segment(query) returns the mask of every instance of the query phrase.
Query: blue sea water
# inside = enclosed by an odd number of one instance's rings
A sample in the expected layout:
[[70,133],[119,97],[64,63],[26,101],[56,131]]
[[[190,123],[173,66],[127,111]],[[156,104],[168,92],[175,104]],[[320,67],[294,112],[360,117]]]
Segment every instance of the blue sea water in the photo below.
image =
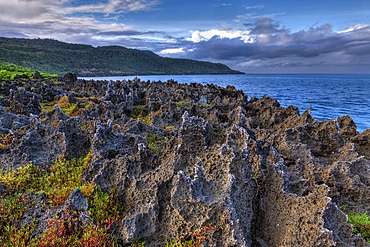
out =
[[82,79],[107,80],[118,80],[139,78],[143,81],[160,81],[164,82],[172,78],[179,83],[192,83],[192,82],[204,84],[211,83],[224,87],[228,85],[232,85],[247,94],[249,99],[254,96],[260,98],[265,95],[277,99],[281,106],[286,107],[289,105],[294,105],[298,107],[301,115],[307,108],[312,107],[311,113],[315,119],[321,121],[340,117],[349,114],[357,125],[357,130],[361,133],[370,127],[370,75],[340,75],[318,74],[288,74],[284,75],[280,74],[248,74],[244,75],[172,75],[150,76],[131,76],[109,77],[85,77]]

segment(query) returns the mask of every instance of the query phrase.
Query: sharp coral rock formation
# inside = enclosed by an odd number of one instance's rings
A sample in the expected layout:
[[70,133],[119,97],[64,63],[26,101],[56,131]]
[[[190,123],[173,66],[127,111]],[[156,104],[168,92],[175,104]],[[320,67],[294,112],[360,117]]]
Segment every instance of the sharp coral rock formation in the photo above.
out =
[[[113,233],[122,246],[128,246],[139,238],[149,246],[162,246],[164,239],[189,239],[192,231],[208,224],[221,227],[205,241],[203,246],[272,246],[369,246],[360,236],[352,234],[352,227],[347,222],[347,216],[338,208],[344,205],[360,206],[358,210],[370,210],[370,130],[358,134],[355,124],[349,116],[322,122],[314,120],[308,108],[301,116],[296,106],[284,108],[274,99],[268,97],[247,99],[247,95],[231,86],[224,88],[213,85],[190,84],[184,85],[171,80],[166,82],[144,82],[137,79],[130,81],[92,81],[78,80],[73,76],[69,75],[57,82],[40,79],[36,81],[22,78],[11,81],[2,81],[1,93],[5,96],[0,108],[0,131],[13,134],[14,140],[9,146],[0,150],[0,169],[7,172],[31,163],[40,167],[47,167],[53,160],[64,155],[70,158],[84,155],[91,149],[93,153],[91,161],[82,172],[81,183],[92,182],[106,192],[113,184],[117,186],[121,200],[126,203],[132,194],[132,203],[124,219],[118,223]],[[39,221],[35,236],[45,230],[47,220],[58,214],[69,205],[82,205],[84,212],[88,207],[80,191],[76,189],[61,206],[54,208],[43,206],[27,212],[22,219],[23,225],[37,217]],[[63,112],[62,99],[67,100],[73,109],[68,115]],[[48,111],[43,110],[48,104],[54,107]],[[42,195],[31,195],[42,200]]]

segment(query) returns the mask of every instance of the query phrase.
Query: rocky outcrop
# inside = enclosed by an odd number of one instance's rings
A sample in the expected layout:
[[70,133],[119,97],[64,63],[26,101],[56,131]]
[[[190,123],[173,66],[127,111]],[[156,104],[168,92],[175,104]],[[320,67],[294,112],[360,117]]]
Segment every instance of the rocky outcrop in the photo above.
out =
[[16,114],[22,114],[27,115],[32,114],[36,114],[36,115],[41,113],[41,107],[39,102],[40,98],[38,95],[30,92],[27,92],[23,87],[19,87],[17,91],[10,90],[10,94],[9,98],[10,104],[10,111]]
[[[356,125],[349,116],[320,122],[313,118],[308,108],[302,115],[294,105],[284,108],[275,100],[268,97],[247,99],[247,95],[231,86],[222,88],[215,85],[179,84],[172,80],[165,82],[143,82],[137,79],[130,81],[85,81],[68,74],[60,84],[45,80],[12,90],[5,98],[11,103],[9,108],[0,107],[0,131],[15,137],[10,145],[0,150],[0,169],[11,171],[30,162],[41,167],[49,167],[56,158],[64,156],[68,158],[81,157],[91,149],[93,153],[90,163],[84,168],[81,179],[84,184],[92,181],[104,191],[108,191],[114,183],[117,187],[121,200],[127,203],[132,194],[132,203],[124,219],[118,223],[113,233],[122,246],[128,246],[139,238],[149,246],[162,246],[164,239],[189,239],[193,231],[208,224],[220,226],[219,230],[204,242],[204,246],[368,246],[362,238],[354,235],[345,215],[339,208],[343,205],[359,206],[357,210],[365,211],[370,209],[370,129],[361,134],[356,131]],[[35,218],[39,219],[34,235],[42,234],[48,220],[60,214],[66,207],[75,207],[87,212],[88,206],[80,191],[76,189],[60,207],[41,206],[28,211],[22,218],[22,224],[28,224]],[[46,100],[59,100],[64,97],[74,107],[73,111],[84,110],[74,117],[65,114],[59,104],[49,111],[41,112]],[[88,214],[82,214],[80,222],[89,223]],[[29,195],[39,201],[46,200],[42,195]],[[90,105],[85,110],[84,104]]]
[[75,82],[77,81],[77,77],[76,74],[68,73],[64,75],[63,78],[64,81]]

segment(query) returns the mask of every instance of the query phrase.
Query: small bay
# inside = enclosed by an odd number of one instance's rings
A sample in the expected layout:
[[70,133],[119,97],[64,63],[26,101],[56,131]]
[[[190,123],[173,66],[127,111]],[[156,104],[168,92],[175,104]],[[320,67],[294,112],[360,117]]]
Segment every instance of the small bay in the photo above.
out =
[[307,108],[312,107],[311,113],[315,119],[321,121],[340,117],[349,114],[353,119],[357,126],[357,130],[361,133],[370,127],[370,75],[306,74],[246,74],[244,75],[162,75],[132,76],[106,77],[80,77],[80,79],[91,80],[124,80],[133,79],[136,77],[143,81],[160,81],[165,82],[172,79],[180,83],[189,83],[213,84],[224,87],[231,85],[247,94],[249,99],[254,96],[260,98],[265,95],[272,98],[276,98],[283,108],[289,105],[294,105],[298,107],[301,115]]

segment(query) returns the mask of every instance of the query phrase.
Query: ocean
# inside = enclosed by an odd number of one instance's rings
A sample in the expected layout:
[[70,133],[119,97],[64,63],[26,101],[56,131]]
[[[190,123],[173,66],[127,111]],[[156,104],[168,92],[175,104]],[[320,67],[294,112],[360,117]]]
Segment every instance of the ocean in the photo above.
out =
[[265,95],[277,99],[281,106],[286,107],[289,105],[293,105],[297,106],[301,115],[307,108],[312,107],[311,113],[316,120],[322,121],[340,117],[349,114],[357,125],[357,130],[361,133],[370,127],[370,75],[348,75],[326,74],[247,74],[243,75],[181,75],[139,76],[99,77],[80,77],[81,79],[108,80],[119,80],[139,78],[143,81],[160,81],[164,82],[172,78],[179,83],[192,83],[192,82],[204,84],[211,83],[224,87],[231,85],[247,94],[249,99],[254,96],[260,98]]

